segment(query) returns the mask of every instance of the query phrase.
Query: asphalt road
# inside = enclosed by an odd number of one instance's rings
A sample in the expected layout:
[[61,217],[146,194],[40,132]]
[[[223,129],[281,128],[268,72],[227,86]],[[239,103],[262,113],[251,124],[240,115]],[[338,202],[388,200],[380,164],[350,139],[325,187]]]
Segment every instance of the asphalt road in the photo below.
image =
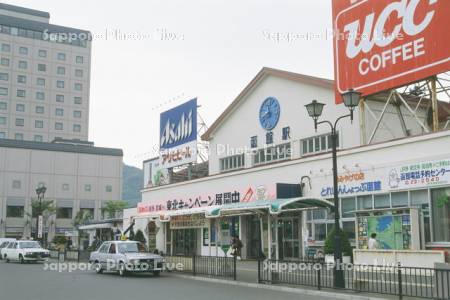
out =
[[115,274],[103,274],[99,275],[92,271],[85,271],[61,272],[49,270],[44,270],[44,264],[32,264],[6,263],[0,260],[0,299],[5,300],[69,300],[73,299],[106,300],[158,299],[201,300],[228,300],[237,299],[255,300],[274,299],[281,300],[288,299],[321,300],[316,296],[310,296],[287,293],[254,288],[235,286],[225,284],[205,282],[177,277],[164,273],[159,277],[154,277],[150,274],[140,274],[122,278]]

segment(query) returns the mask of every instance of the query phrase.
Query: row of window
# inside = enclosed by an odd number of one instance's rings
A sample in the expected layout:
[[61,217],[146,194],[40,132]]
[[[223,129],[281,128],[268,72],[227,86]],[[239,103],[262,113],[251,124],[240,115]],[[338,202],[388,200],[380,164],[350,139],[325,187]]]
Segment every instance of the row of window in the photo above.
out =
[[[12,183],[12,188],[15,189],[20,189],[22,188],[22,184],[21,180],[13,180]],[[65,191],[69,191],[70,189],[70,185],[67,183],[63,183],[61,186],[61,190]],[[84,190],[88,192],[90,192],[92,189],[92,185],[90,184],[85,184],[84,186]],[[105,188],[105,192],[112,192],[112,185],[106,185]],[[42,182],[37,185],[39,186],[45,186],[45,183],[42,183]]]
[[[24,84],[28,83],[27,82],[27,76],[25,75],[18,75],[17,78],[17,83]],[[9,73],[4,72],[0,72],[0,81],[9,81],[10,75],[9,77]],[[39,86],[44,86],[45,88],[46,82],[45,78],[38,78],[40,77],[36,78],[36,85]],[[56,72],[60,75],[65,75],[66,71],[65,67],[58,67]],[[79,69],[75,69],[75,77],[83,77],[83,70]]]
[[[26,108],[25,104],[21,104],[20,103],[16,104],[16,111],[19,112],[24,112],[26,111],[25,106]],[[44,114],[45,110],[43,106],[36,106],[35,109],[35,113],[38,114]],[[55,108],[55,115],[58,116],[64,116],[64,109],[62,108]],[[73,117],[76,118],[81,118],[82,116],[82,112],[78,110],[74,110],[73,113]],[[7,110],[8,104],[5,102],[0,101],[0,111],[3,110]]]
[[[18,69],[24,70],[28,70],[28,61],[23,60],[19,60],[17,65]],[[4,67],[10,67],[11,65],[11,61],[9,58],[3,57],[0,60],[0,65]],[[42,72],[47,72],[47,65],[42,63],[38,63],[37,66],[37,71]],[[61,66],[57,66],[57,75],[61,75],[62,76],[66,75],[66,67]],[[75,73],[74,73],[76,77],[83,77],[83,70],[81,69],[75,69]]]
[[[317,153],[329,151],[332,147],[332,138],[330,134],[326,134],[326,135],[315,136],[310,138],[302,139],[301,142],[302,155]],[[339,133],[337,136],[336,146],[339,147]]]
[[[11,51],[11,45],[7,43],[2,43],[1,46],[1,51],[6,53],[10,53]],[[29,53],[29,48],[25,46],[20,46],[18,50],[19,54],[27,56]],[[48,54],[47,50],[43,49],[39,49],[37,53],[39,58],[47,58]],[[66,61],[67,57],[66,53],[62,52],[58,52],[56,58],[57,56],[57,60],[62,61]],[[83,64],[84,60],[83,56],[79,55],[75,57],[75,63],[79,64]]]
[[[23,218],[25,215],[25,210],[24,206],[10,205],[8,205],[6,211],[6,217],[11,218]],[[71,207],[58,207],[56,210],[56,218],[59,219],[72,219],[73,215],[73,208]],[[80,211],[84,211],[89,212],[89,213],[92,219],[93,218],[95,210],[94,208],[81,208]],[[37,213],[33,211],[31,216],[36,217]]]
[[[26,96],[26,90],[21,89],[17,89],[16,92],[16,96],[21,98],[25,98]],[[4,87],[0,87],[0,96],[8,96],[9,92],[8,88]],[[83,91],[83,85],[80,83],[74,83],[74,90],[79,92]],[[59,88],[63,89],[65,86],[65,82],[62,80],[57,80],[56,83],[57,88]],[[39,100],[44,100],[45,96],[44,92],[37,92],[36,95],[36,99]],[[19,79],[21,80],[25,80],[26,82],[26,78],[24,79]]]
[[245,165],[245,158],[244,154],[238,154],[240,155],[235,155],[227,157],[220,159],[220,170],[221,172],[238,169],[243,168]]
[[[25,125],[25,119],[21,118],[16,118],[15,121],[15,126],[20,127],[24,127]],[[64,124],[61,122],[55,122],[54,125],[54,129],[57,130],[64,130]],[[44,126],[44,121],[42,120],[35,120],[35,128],[43,128]],[[81,125],[79,124],[73,124],[73,132],[81,132]],[[4,117],[0,116],[0,125],[6,125],[7,123],[6,117]]]
[[[69,44],[74,46],[85,47],[87,46],[87,41],[91,39],[88,33],[71,34],[57,35],[53,35],[47,34],[43,32],[27,29],[1,24],[0,27],[0,33],[6,34],[14,36],[18,36],[33,39],[42,40],[50,42],[54,42],[64,44]],[[70,36],[70,38],[67,37]]]
[[[38,91],[35,95],[35,99],[40,101],[46,99],[45,92]],[[65,101],[65,95],[61,94],[57,94],[55,97],[55,101],[59,103],[64,103]],[[76,105],[81,105],[83,101],[82,97],[76,96],[73,99],[73,103]],[[7,96],[8,94],[8,89],[6,88],[0,87],[0,96]],[[17,95],[22,98],[26,96],[26,92],[22,90],[18,90]]]

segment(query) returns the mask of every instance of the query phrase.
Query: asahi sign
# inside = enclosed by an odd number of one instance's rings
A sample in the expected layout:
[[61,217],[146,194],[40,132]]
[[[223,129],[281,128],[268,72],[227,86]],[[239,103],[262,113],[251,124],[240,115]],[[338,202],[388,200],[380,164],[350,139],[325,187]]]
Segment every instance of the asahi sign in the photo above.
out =
[[366,95],[397,87],[420,80],[450,70],[450,29],[449,22],[450,4],[449,0],[351,0],[333,0],[334,51],[335,57],[336,103],[342,103],[340,94],[351,88],[359,91]]
[[197,99],[193,99],[168,111],[161,113],[160,118],[160,155],[159,159],[161,168],[169,168],[196,161],[197,157]]

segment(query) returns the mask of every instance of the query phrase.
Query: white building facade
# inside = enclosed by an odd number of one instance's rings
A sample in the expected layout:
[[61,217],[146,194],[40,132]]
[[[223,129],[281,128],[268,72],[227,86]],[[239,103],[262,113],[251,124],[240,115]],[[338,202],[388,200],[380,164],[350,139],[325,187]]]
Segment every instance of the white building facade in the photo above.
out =
[[[315,132],[313,122],[303,107],[314,99],[326,104],[321,120],[333,120],[348,113],[348,109],[341,105],[334,105],[334,89],[332,81],[273,69],[263,68],[201,138],[209,142],[209,177],[141,190],[143,199],[135,211],[128,211],[123,224],[134,218],[138,227],[149,233],[148,227],[155,227],[155,247],[162,251],[173,254],[225,255],[229,250],[231,236],[238,235],[244,243],[243,256],[249,258],[263,256],[281,259],[293,259],[305,256],[309,251],[323,247],[325,238],[332,228],[334,220],[332,210],[326,207],[332,197],[332,166],[330,149],[329,128],[321,125]],[[393,239],[386,238],[385,247],[393,249],[421,249],[450,248],[450,153],[447,148],[450,143],[450,130],[426,134],[413,115],[405,107],[400,106],[409,136],[402,138],[402,129],[391,105],[387,108],[387,115],[370,145],[365,144],[376,124],[372,114],[380,114],[385,103],[370,98],[365,100],[372,108],[370,112],[356,109],[353,125],[348,118],[339,123],[338,167],[340,199],[341,225],[355,247],[364,248],[374,222],[392,221]],[[418,105],[416,114],[422,124],[426,124],[426,109]],[[268,112],[275,117],[266,118]]]

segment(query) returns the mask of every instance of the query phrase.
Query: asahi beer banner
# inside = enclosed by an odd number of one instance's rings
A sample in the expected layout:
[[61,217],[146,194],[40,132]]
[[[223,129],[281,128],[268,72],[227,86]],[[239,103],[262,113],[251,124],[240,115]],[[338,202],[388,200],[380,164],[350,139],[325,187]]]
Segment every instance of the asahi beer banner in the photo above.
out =
[[160,114],[160,155],[159,160],[161,168],[170,168],[197,161],[197,99],[193,99],[189,101]]
[[205,207],[218,207],[229,204],[251,202],[262,200],[274,200],[276,197],[276,183],[268,184],[246,185],[237,187],[217,188],[213,189],[206,183],[196,191],[193,191],[187,195],[181,193],[176,196],[176,190],[170,191],[170,196],[146,202],[138,203],[138,214],[155,214],[162,213],[169,211],[175,211]]
[[[387,192],[401,190],[424,188],[435,185],[442,185],[450,183],[450,159],[439,160],[413,163],[375,169],[339,174],[338,179],[338,192],[340,197],[346,197]],[[312,182],[319,183],[319,190],[315,193],[324,198],[333,198],[333,193],[332,176],[318,178]]]
[[450,28],[449,24],[450,0],[333,0],[334,53],[335,61],[336,95],[336,103],[343,102],[340,94],[351,88],[359,91],[366,95],[412,83],[450,70]]

